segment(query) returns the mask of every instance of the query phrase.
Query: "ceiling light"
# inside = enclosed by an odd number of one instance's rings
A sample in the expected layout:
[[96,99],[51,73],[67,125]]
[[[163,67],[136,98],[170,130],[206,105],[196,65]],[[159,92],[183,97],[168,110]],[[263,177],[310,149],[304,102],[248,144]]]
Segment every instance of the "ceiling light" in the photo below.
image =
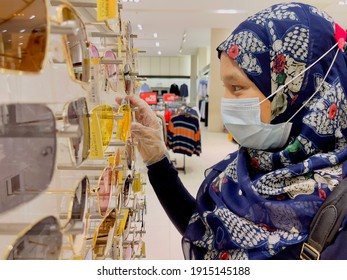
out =
[[28,18],[31,20],[35,18],[37,16],[33,15]]
[[338,5],[347,5],[347,1],[340,1],[339,0]]
[[162,52],[160,51],[158,51],[158,55],[162,55]]
[[137,26],[139,30],[143,30],[143,28],[141,24],[138,24]]
[[234,14],[242,13],[246,12],[242,10],[230,9],[218,9],[220,10],[215,10],[214,13],[221,14]]
[[5,29],[1,32],[6,33],[8,31]]
[[156,47],[159,47],[161,45],[159,44],[161,43],[157,42],[155,43]]
[[155,33],[153,34],[154,38],[157,38],[159,36],[157,35],[159,34]]
[[23,29],[19,31],[21,32],[19,33],[23,33],[27,30]]

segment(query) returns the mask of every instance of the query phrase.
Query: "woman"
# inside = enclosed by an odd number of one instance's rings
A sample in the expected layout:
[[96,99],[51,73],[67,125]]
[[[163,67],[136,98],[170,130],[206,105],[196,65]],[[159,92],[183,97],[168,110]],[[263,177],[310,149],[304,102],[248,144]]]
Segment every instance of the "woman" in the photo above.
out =
[[[185,258],[194,259],[298,259],[302,243],[308,236],[310,223],[323,201],[346,175],[347,99],[347,59],[343,50],[346,33],[328,15],[314,7],[298,3],[283,3],[264,10],[250,17],[239,25],[225,41],[217,48],[221,63],[221,78],[225,87],[225,94],[221,104],[223,120],[226,127],[240,145],[240,149],[209,169],[195,199],[188,193],[177,176],[177,172],[165,154],[166,150],[155,116],[146,104],[134,97],[130,98],[133,105],[140,108],[136,115],[138,123],[133,123],[132,132],[139,142],[138,148],[148,167],[149,179],[161,203],[171,219],[183,236],[182,242]],[[321,258],[347,258],[336,251],[329,252],[330,248]],[[343,230],[335,243],[338,247],[345,233]]]

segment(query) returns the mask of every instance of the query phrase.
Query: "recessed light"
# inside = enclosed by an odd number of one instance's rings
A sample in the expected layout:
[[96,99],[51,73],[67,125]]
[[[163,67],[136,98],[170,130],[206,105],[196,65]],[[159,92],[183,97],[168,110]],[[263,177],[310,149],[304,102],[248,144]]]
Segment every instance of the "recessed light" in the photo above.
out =
[[159,34],[155,33],[153,34],[154,38],[157,38],[159,36],[157,35]]
[[19,31],[21,32],[19,33],[23,33],[27,30],[23,29]]
[[159,47],[161,45],[159,44],[161,43],[157,42],[155,43],[156,47]]
[[246,12],[242,10],[230,9],[220,9],[215,11],[214,12],[214,13],[221,14],[235,14],[244,13]]
[[162,55],[162,52],[160,51],[158,51],[158,55]]
[[139,30],[143,30],[143,28],[141,24],[138,24],[137,26]]
[[31,20],[35,18],[37,16],[33,15],[28,18]]
[[8,31],[5,29],[1,32],[6,33]]

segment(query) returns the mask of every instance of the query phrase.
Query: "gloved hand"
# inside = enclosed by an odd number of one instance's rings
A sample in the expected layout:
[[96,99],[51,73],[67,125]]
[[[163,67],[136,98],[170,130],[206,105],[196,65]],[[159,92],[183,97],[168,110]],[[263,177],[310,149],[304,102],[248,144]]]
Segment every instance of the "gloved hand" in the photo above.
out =
[[[131,95],[124,97],[129,100],[132,108],[136,107],[139,109],[135,113],[135,117],[136,121],[132,121],[131,126],[131,136],[135,138],[138,143],[137,147],[139,152],[145,163],[148,166],[157,162],[164,158],[166,155],[168,158],[168,151],[166,147],[165,143],[163,139],[163,129],[159,122],[159,119],[147,103],[143,100],[138,97]],[[116,100],[118,104],[121,104],[123,98],[117,97]]]

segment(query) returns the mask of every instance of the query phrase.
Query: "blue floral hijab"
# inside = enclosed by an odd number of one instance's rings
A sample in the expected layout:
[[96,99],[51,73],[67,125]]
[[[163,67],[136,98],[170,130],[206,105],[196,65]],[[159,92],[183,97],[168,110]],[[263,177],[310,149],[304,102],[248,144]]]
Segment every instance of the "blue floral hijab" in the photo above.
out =
[[[340,38],[346,39],[346,33],[325,13],[312,6],[299,3],[283,3],[271,7],[253,15],[239,25],[217,49],[219,53],[225,52],[238,63],[247,75],[267,97],[276,90],[280,91],[270,98],[272,105],[272,124],[284,122],[294,115],[289,142],[281,150],[269,151],[241,148],[207,171],[206,177],[197,195],[197,211],[192,217],[182,241],[185,258],[226,259],[268,259],[293,245],[302,243],[308,236],[310,223],[323,201],[345,176],[347,168],[344,163],[347,158],[346,142],[347,138],[347,58],[345,52],[334,46]],[[310,69],[282,89],[280,87],[304,70]],[[315,64],[318,59],[331,48],[334,48]],[[331,71],[325,76],[332,64]],[[337,50],[336,60],[332,65]]]

